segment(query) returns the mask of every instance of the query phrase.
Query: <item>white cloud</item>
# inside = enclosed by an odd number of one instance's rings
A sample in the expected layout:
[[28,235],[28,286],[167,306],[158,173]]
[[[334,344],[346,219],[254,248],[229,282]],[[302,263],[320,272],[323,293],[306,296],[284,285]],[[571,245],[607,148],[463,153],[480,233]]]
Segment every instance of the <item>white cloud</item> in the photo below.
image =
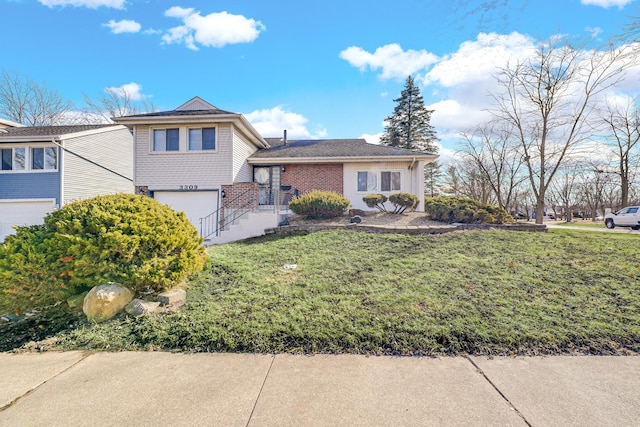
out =
[[42,4],[48,7],[63,6],[85,7],[89,8],[94,9],[101,7],[106,7],[118,9],[123,9],[125,4],[125,0],[37,0]]
[[370,53],[360,47],[352,46],[340,52],[339,57],[345,60],[362,71],[369,69],[373,71],[381,69],[380,79],[405,79],[408,75],[412,75],[419,71],[424,71],[438,60],[437,56],[425,50],[410,50],[404,51],[399,44],[389,44],[384,46],[377,48],[374,53]]
[[528,57],[535,50],[534,40],[517,32],[506,35],[491,33],[480,33],[476,40],[463,42],[457,51],[441,59],[427,74],[425,78],[425,84],[436,83],[445,87],[452,87],[467,83],[486,81],[500,67],[505,66],[508,62]]
[[490,119],[490,114],[481,106],[481,101],[477,101],[470,103],[455,99],[447,99],[427,106],[428,109],[434,110],[431,120],[431,124],[435,127],[441,129],[459,129],[457,130],[471,129],[484,122]]
[[597,38],[603,31],[603,29],[599,27],[585,27],[585,31],[589,33],[592,38]]
[[373,134],[364,134],[359,137],[360,138],[365,139],[367,143],[378,145],[380,144],[380,140],[383,134],[383,132],[379,132],[381,133]]
[[287,130],[287,137],[291,139],[306,139],[321,138],[326,135],[326,130],[321,127],[312,132],[307,127],[308,120],[303,115],[285,110],[282,106],[277,106],[270,109],[257,110],[244,115],[248,120],[256,129],[259,133],[265,137],[282,137],[285,129]]
[[139,84],[134,82],[130,82],[132,83],[125,84],[118,87],[109,87],[105,88],[105,92],[115,94],[122,97],[124,95],[128,96],[131,101],[141,101],[149,97],[149,95],[145,95],[141,93],[143,87]]
[[141,29],[141,24],[133,20],[126,20],[124,19],[119,21],[111,20],[107,23],[102,25],[111,29],[112,33],[116,34],[125,33],[138,33]]
[[581,0],[582,5],[588,5],[599,6],[604,8],[608,8],[613,6],[617,6],[620,10],[625,6],[634,0]]
[[183,8],[176,6],[165,11],[165,16],[181,19],[184,25],[171,28],[162,37],[163,42],[168,44],[179,43],[184,43],[187,48],[194,50],[199,50],[198,44],[207,47],[223,47],[228,44],[247,43],[253,42],[266,27],[259,21],[239,15],[234,15],[224,11],[203,16],[192,8]]

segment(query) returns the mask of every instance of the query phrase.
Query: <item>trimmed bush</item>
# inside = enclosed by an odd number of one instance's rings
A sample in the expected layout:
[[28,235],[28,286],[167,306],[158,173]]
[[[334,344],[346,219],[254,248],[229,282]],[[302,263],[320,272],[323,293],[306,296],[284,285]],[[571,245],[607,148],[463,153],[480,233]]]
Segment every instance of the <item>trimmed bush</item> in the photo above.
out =
[[419,201],[417,197],[413,194],[401,192],[400,193],[396,193],[389,196],[389,200],[394,206],[394,213],[399,214],[403,213],[407,209],[412,209],[416,207]]
[[499,224],[510,223],[514,221],[513,219],[505,210],[492,205],[486,205],[470,198],[460,197],[439,196],[425,198],[425,211],[433,220],[451,223],[478,223]]
[[295,198],[290,202],[289,207],[293,212],[306,218],[313,219],[333,218],[341,215],[347,210],[350,204],[349,200],[337,193],[321,191],[316,190]]
[[43,226],[18,227],[16,235],[8,237],[0,247],[0,310],[21,310],[53,304],[101,283],[112,281],[117,282],[136,292],[149,289],[158,292],[168,289],[185,280],[189,275],[202,269],[207,257],[197,231],[183,213],[179,213],[149,197],[121,194],[98,197],[69,204],[46,216]]
[[370,208],[376,208],[382,212],[386,212],[386,207],[385,209],[384,203],[389,199],[385,195],[381,194],[371,194],[363,197],[364,203]]

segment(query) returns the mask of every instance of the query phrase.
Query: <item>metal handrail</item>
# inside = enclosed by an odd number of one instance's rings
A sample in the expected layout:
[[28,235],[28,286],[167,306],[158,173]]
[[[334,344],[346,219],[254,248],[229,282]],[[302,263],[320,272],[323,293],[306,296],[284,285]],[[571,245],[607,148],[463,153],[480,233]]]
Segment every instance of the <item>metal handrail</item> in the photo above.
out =
[[[232,224],[240,218],[248,213],[251,209],[245,210],[254,203],[255,199],[250,199],[238,208],[234,208],[234,212],[229,221],[229,217],[224,217],[220,220],[220,213],[226,206],[221,206],[215,211],[202,218],[199,219],[200,223],[200,235],[205,239],[213,235],[218,236],[221,230],[222,230],[221,223],[228,224]],[[255,192],[255,188],[250,188],[232,199],[226,200],[226,205],[230,205],[234,202],[250,194]],[[244,211],[239,214],[236,211]]]

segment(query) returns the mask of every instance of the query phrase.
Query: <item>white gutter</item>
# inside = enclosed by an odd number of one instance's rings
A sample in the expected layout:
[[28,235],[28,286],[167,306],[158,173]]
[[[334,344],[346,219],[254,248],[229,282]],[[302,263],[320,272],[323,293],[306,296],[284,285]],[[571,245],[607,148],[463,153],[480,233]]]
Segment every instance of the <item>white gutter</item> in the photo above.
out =
[[247,159],[248,164],[289,164],[332,163],[362,163],[376,161],[403,162],[412,161],[412,164],[419,159],[424,160],[434,160],[440,156],[437,155],[426,155],[422,156],[393,156],[339,157],[304,157],[298,158],[294,157],[262,158],[257,157]]

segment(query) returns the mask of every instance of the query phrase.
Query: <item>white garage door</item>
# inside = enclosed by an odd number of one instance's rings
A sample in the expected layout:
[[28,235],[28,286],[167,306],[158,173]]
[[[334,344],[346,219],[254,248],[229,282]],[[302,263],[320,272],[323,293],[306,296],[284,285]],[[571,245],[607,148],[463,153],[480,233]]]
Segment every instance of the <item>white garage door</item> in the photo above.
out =
[[47,213],[53,211],[55,207],[55,199],[42,199],[36,200],[32,199],[18,200],[14,199],[9,201],[0,201],[0,242],[4,241],[5,237],[11,234],[15,234],[15,230],[11,226],[24,226],[42,224]]
[[181,211],[185,213],[187,217],[194,225],[199,232],[200,230],[200,219],[214,212],[218,209],[218,191],[212,191],[173,192],[169,191],[154,191],[153,196],[156,200],[169,206],[176,211]]

